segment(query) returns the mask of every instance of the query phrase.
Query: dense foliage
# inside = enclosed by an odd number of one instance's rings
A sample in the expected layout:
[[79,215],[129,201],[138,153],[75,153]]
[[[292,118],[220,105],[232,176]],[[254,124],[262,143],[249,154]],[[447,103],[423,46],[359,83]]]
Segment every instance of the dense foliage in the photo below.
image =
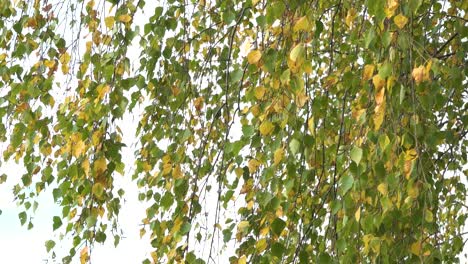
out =
[[[463,228],[467,217],[465,184],[468,140],[467,39],[467,1],[438,0],[291,0],[169,0],[156,2],[139,0],[33,0],[0,0],[0,139],[4,142],[3,159],[23,163],[28,172],[19,177],[13,171],[7,176],[19,179],[13,191],[24,211],[18,215],[21,223],[30,225],[37,195],[51,191],[63,214],[53,217],[53,230],[58,229],[73,240],[73,247],[62,261],[69,262],[76,258],[85,264],[89,259],[89,248],[108,239],[119,242],[118,217],[125,190],[114,188],[114,177],[132,177],[141,190],[139,198],[149,204],[140,234],[151,236],[152,260],[143,261],[199,263],[222,261],[236,263],[455,263],[464,245]],[[124,147],[119,120],[132,113],[139,121],[135,134],[138,140],[134,168],[129,176],[122,158]],[[48,240],[46,246],[51,253],[57,241]],[[141,117],[132,111],[136,106],[144,109]]]

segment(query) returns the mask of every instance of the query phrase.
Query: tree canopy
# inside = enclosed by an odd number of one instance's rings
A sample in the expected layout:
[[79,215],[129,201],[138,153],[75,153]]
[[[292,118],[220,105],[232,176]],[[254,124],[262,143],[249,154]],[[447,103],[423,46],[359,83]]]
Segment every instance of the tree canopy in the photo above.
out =
[[[466,192],[468,132],[467,37],[468,1],[446,0],[308,0],[164,0],[159,1],[127,0],[0,0],[0,137],[4,162],[12,160],[23,164],[28,173],[1,175],[0,181],[15,179],[14,195],[23,211],[18,215],[21,223],[32,227],[31,216],[38,205],[36,199],[42,192],[51,192],[63,214],[51,217],[54,230],[58,229],[74,243],[67,256],[58,256],[65,264],[78,259],[84,264],[91,258],[89,248],[110,238],[119,243],[118,215],[126,190],[114,188],[115,177],[131,177],[140,190],[139,199],[149,205],[142,223],[141,235],[149,234],[154,252],[143,263],[214,263],[219,258],[235,263],[457,263],[466,242],[463,231],[467,216]],[[134,115],[138,120],[135,153],[127,153],[119,121],[126,115]],[[129,172],[121,157],[134,156],[134,166]],[[58,241],[47,240],[44,245],[52,253]],[[143,109],[141,116],[135,110],[137,106]]]

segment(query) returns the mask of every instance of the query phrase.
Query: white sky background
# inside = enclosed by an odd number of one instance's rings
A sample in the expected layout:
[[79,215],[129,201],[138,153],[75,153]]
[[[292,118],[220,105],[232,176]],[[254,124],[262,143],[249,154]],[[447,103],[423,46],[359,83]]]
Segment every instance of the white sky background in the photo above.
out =
[[[54,263],[46,251],[44,244],[46,240],[53,239],[58,243],[54,249],[57,253],[57,263],[61,263],[61,258],[66,255],[71,238],[68,237],[61,242],[58,238],[59,232],[52,232],[52,216],[61,215],[61,208],[53,202],[51,193],[52,187],[48,189],[40,195],[38,200],[39,206],[33,220],[34,228],[27,231],[27,224],[21,227],[18,215],[24,208],[18,208],[13,200],[12,189],[13,185],[17,183],[25,171],[20,164],[9,162],[0,165],[0,175],[5,172],[9,176],[7,182],[0,185],[0,210],[4,211],[0,217],[0,263],[30,264],[28,263]],[[118,124],[123,133],[123,140],[127,147],[122,150],[122,156],[126,165],[127,174],[123,177],[116,175],[115,181],[116,189],[120,187],[125,190],[125,200],[122,204],[119,220],[120,227],[124,233],[119,245],[116,249],[113,244],[113,238],[109,234],[104,245],[96,243],[92,252],[92,264],[109,263],[123,264],[130,263],[140,263],[146,258],[150,259],[149,252],[153,251],[147,234],[141,240],[139,234],[141,220],[145,217],[146,204],[138,201],[138,190],[135,183],[130,179],[134,160],[133,155],[136,143],[135,132],[142,108],[136,107],[133,114],[126,114]],[[147,1],[144,10],[148,10],[150,14],[143,14],[139,11],[135,16],[135,24],[142,26],[151,15],[158,1]],[[132,61],[134,68],[138,68],[138,59],[140,50],[138,46],[138,38],[136,38],[134,44],[129,50],[127,55]],[[233,250],[228,250],[221,259],[227,258]],[[78,256],[76,256],[72,263],[78,263]],[[468,253],[468,248],[465,244],[464,254]],[[231,134],[239,133],[235,127]],[[462,257],[462,261],[466,264],[466,258]],[[218,263],[225,263],[217,258]],[[0,145],[0,149],[4,149],[4,145]]]

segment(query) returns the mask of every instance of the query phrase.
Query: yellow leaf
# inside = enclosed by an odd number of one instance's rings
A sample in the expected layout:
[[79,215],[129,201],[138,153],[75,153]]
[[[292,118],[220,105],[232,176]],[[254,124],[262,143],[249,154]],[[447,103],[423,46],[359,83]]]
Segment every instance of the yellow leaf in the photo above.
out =
[[278,148],[274,153],[274,165],[278,165],[282,160],[284,156],[284,150],[282,148]]
[[377,105],[381,105],[383,103],[384,99],[385,92],[385,88],[380,88],[376,94],[375,95],[375,100]]
[[385,114],[385,111],[386,105],[384,100],[381,105],[377,105],[374,112],[374,118],[373,116],[374,125],[374,129],[375,131],[379,130],[380,127],[383,122]]
[[293,31],[296,32],[303,30],[301,31],[306,31],[310,29],[310,24],[306,16],[303,16],[297,21],[293,28]]
[[361,212],[361,208],[358,208],[356,212],[355,213],[355,218],[358,223],[360,220]]
[[415,160],[418,156],[418,154],[416,150],[414,149],[410,149],[405,152],[405,160],[410,161]]
[[66,64],[69,63],[69,62],[71,58],[70,54],[67,52],[63,53],[60,57],[60,61],[62,64]]
[[382,79],[378,73],[377,75],[375,75],[372,79],[373,84],[377,91],[378,89],[379,91],[379,89],[384,87],[386,83],[385,79]]
[[411,160],[407,160],[406,162],[405,160],[404,167],[404,174],[406,179],[409,180],[412,170],[413,166],[413,162]]
[[265,136],[270,134],[273,130],[274,129],[274,125],[269,121],[264,121],[260,126],[259,128],[261,135]]
[[410,248],[410,252],[415,255],[418,256],[422,255],[421,254],[421,243],[419,242],[415,242],[411,244]]
[[[429,73],[430,67],[428,71],[428,69],[422,65],[421,65],[418,67],[413,69],[412,74],[412,76],[416,83],[417,84],[421,83],[423,81],[428,81],[429,79]],[[432,63],[431,61],[430,66]]]
[[250,161],[249,159],[248,165],[249,171],[250,173],[254,173],[258,168],[260,166],[260,162],[259,161],[255,159],[251,159]]
[[130,15],[126,14],[122,15],[121,15],[118,17],[119,21],[126,23],[130,22],[132,19]]
[[382,183],[377,186],[377,190],[384,196],[386,196],[388,193],[388,188],[387,184],[383,183]]
[[178,179],[183,177],[184,176],[182,170],[181,171],[181,167],[178,163],[175,167],[172,176],[173,174],[174,179]]
[[105,23],[106,27],[110,29],[111,28],[112,28],[115,22],[114,16],[109,16],[105,18]]
[[72,155],[77,158],[82,155],[85,149],[85,144],[82,140],[78,140],[72,143],[75,145],[73,145],[72,150]]
[[239,223],[237,227],[237,229],[239,232],[243,232],[244,231],[250,226],[249,221],[243,221],[239,222]]
[[81,251],[80,254],[80,262],[81,264],[85,264],[87,262],[89,257],[88,248],[86,245]]
[[361,117],[366,111],[366,109],[353,109],[352,113],[352,117],[357,121],[359,121]]
[[44,60],[44,64],[47,68],[52,69],[55,65],[55,61],[51,60]]
[[418,189],[417,185],[413,184],[409,186],[408,191],[408,196],[414,199],[416,199],[419,195],[419,187]]
[[103,99],[106,94],[110,91],[110,86],[106,84],[104,85],[105,84],[102,84],[98,85],[96,89],[98,94],[98,99]]
[[254,91],[255,97],[259,100],[261,100],[264,96],[266,92],[266,88],[262,86],[258,86],[260,87],[256,87]]
[[371,79],[373,75],[375,68],[375,66],[373,65],[365,65],[364,68],[363,73],[363,77],[362,77],[364,81],[367,81]]
[[256,244],[256,248],[258,252],[259,253],[263,252],[267,247],[267,240],[265,238],[261,238],[263,239],[258,240]]
[[104,172],[107,168],[107,161],[105,157],[100,157],[99,159],[95,160],[93,165],[94,171],[98,174],[100,174]]
[[63,74],[68,74],[69,72],[69,66],[66,64],[62,64],[61,69]]
[[401,13],[399,14],[398,15],[394,17],[394,22],[398,27],[398,28],[402,29],[407,24],[408,20],[408,18],[403,15]]
[[251,50],[247,56],[247,59],[250,64],[257,64],[260,60],[262,55],[260,51],[258,50]]
[[261,235],[259,236],[265,236],[267,235],[269,231],[269,227],[268,226],[261,229],[259,234]]
[[296,60],[301,57],[305,49],[302,43],[299,43],[292,49],[289,56],[292,61],[294,62],[298,61]]
[[298,93],[296,97],[296,102],[299,108],[302,108],[305,104],[308,101],[309,97],[305,95],[306,94],[302,91]]
[[433,222],[433,214],[430,210],[426,209],[425,212],[425,217],[424,217],[427,222]]
[[145,228],[141,228],[140,231],[140,240],[146,233],[146,229]]
[[394,14],[396,10],[397,9],[399,4],[398,5],[398,0],[387,0],[387,5],[385,9],[385,13],[387,18],[391,18]]
[[315,126],[314,117],[311,117],[308,121],[308,126],[309,132],[312,134],[310,135],[315,135]]
[[351,27],[353,24],[353,22],[356,17],[356,10],[353,8],[352,8],[348,10],[347,15],[345,21],[346,25],[349,27]]
[[82,167],[85,174],[87,176],[89,175],[90,165],[89,161],[90,160],[86,159],[82,162],[81,167]]
[[246,256],[244,255],[241,257],[240,257],[237,263],[240,264],[246,264]]

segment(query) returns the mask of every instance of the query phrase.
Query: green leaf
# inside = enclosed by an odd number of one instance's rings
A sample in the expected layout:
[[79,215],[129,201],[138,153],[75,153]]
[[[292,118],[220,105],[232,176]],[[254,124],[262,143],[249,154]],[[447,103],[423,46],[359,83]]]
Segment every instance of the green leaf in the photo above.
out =
[[286,226],[286,222],[280,218],[277,218],[272,222],[271,226],[271,230],[273,231],[273,233],[279,236],[285,227]]
[[368,0],[366,4],[368,8],[369,12],[370,15],[375,16],[375,17],[379,23],[385,18],[385,12],[386,0]]
[[272,255],[278,258],[281,258],[283,255],[286,249],[284,245],[282,243],[278,242],[273,244],[272,243],[271,250]]
[[379,68],[379,73],[380,77],[384,79],[391,76],[392,72],[392,67],[390,63],[386,62]]
[[408,4],[409,8],[413,14],[417,13],[418,10],[422,3],[422,0],[409,0]]
[[405,89],[403,85],[400,86],[399,100],[400,106],[403,102],[405,97]]
[[292,154],[297,154],[299,152],[301,144],[297,139],[292,139],[289,145],[290,151],[291,149]]
[[51,249],[55,247],[56,243],[52,240],[47,240],[45,243],[45,245],[47,252],[50,252]]
[[58,228],[62,226],[62,222],[60,217],[56,216],[54,216],[53,219],[53,229],[54,231],[58,229]]
[[324,252],[320,254],[318,260],[317,264],[332,264],[333,262],[333,260],[330,255]]
[[344,195],[346,194],[348,190],[352,188],[354,182],[354,178],[349,174],[344,174],[340,180],[340,184],[341,194]]
[[357,164],[359,165],[360,162],[362,158],[363,152],[364,151],[360,148],[355,146],[351,149],[350,154],[350,156],[353,161]]
[[20,220],[21,225],[24,225],[26,223],[27,217],[26,212],[20,212],[18,216]]

